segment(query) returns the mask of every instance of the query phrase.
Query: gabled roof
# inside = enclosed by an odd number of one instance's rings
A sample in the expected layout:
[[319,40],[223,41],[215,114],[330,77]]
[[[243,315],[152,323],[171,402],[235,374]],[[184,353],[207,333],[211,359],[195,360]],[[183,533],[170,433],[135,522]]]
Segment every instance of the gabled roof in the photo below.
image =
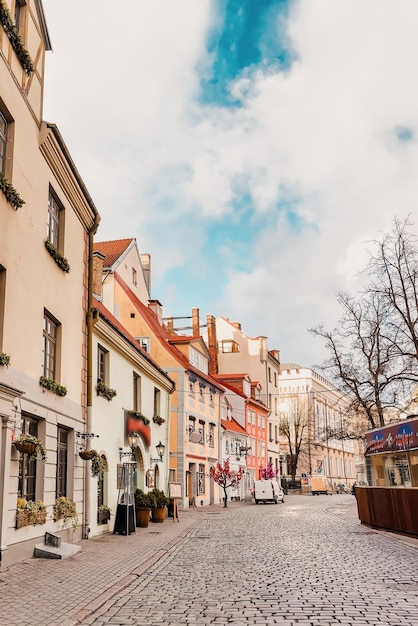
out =
[[128,249],[135,240],[134,238],[115,240],[94,243],[93,248],[95,252],[99,252],[104,255],[103,265],[104,269],[113,269],[113,266],[119,261],[121,256],[128,251]]
[[[133,305],[148,325],[160,343],[178,362],[185,370],[192,372],[204,380],[209,384],[224,392],[224,386],[212,376],[205,373],[190,364],[186,356],[173,344],[174,340],[177,336],[172,334],[167,333],[165,327],[160,324],[158,319],[154,312],[140,301],[120,276],[116,273],[114,278],[124,291],[129,298]],[[192,341],[196,339],[192,337],[186,337],[187,340]]]
[[[223,378],[224,375],[214,374],[214,378],[215,378],[221,382],[225,389],[232,391],[235,394],[239,396],[245,400],[248,404],[252,404],[257,406],[265,411],[269,411],[268,407],[261,401],[253,397],[249,396],[245,394],[238,388],[231,384],[227,382]],[[231,375],[226,374],[227,380]]]
[[243,435],[247,435],[247,431],[233,418],[230,420],[221,420],[221,424],[224,429],[230,431],[238,433]]
[[139,342],[133,337],[102,303],[93,296],[93,309],[96,309],[101,317],[109,324],[143,356],[151,365],[171,383],[174,389],[175,383],[168,375],[150,356],[141,346]]

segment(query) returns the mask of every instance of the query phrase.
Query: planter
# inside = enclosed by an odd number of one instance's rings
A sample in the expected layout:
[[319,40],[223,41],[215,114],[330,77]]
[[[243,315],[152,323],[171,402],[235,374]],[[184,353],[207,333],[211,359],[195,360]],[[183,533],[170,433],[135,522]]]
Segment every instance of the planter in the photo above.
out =
[[93,450],[81,450],[79,453],[80,458],[84,460],[91,460],[97,453]]
[[163,508],[156,508],[152,509],[151,517],[151,521],[155,523],[163,523],[166,517],[166,509],[165,507]]
[[150,514],[151,508],[140,507],[136,509],[136,527],[148,527],[148,525],[150,517]]
[[17,440],[13,442],[13,443],[15,447],[19,452],[29,454],[35,454],[36,450],[36,444],[28,441],[23,441]]
[[19,529],[25,526],[33,525],[33,526],[45,524],[46,520],[47,513],[46,511],[42,511],[36,514],[31,513],[25,510],[19,510],[16,515],[16,529]]
[[110,519],[110,511],[99,511],[97,515],[97,520],[98,524],[106,524]]

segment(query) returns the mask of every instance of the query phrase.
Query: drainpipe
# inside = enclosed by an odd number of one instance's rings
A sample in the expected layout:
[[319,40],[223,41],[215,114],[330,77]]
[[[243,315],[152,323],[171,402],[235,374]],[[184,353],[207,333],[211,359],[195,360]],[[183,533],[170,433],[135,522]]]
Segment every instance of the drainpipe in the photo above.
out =
[[[92,391],[93,385],[92,381],[93,377],[92,367],[93,359],[92,351],[93,347],[92,335],[93,327],[93,314],[92,310],[93,296],[93,238],[99,225],[100,217],[96,212],[93,224],[88,231],[88,292],[87,315],[87,410],[86,433],[90,433],[92,425],[92,399],[93,395]],[[84,466],[84,518],[83,522],[82,535],[84,539],[89,539],[90,527],[89,515],[90,509],[90,495],[89,464],[85,463]]]

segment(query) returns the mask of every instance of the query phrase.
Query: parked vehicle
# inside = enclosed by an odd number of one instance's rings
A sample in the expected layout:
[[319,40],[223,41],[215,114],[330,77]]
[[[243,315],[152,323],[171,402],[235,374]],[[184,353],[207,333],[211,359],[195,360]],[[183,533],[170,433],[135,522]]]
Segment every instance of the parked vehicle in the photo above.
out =
[[255,481],[254,486],[254,495],[255,503],[258,504],[261,502],[272,502],[277,504],[279,501],[284,502],[284,493],[277,481],[272,480],[268,479],[269,480],[259,480]]
[[321,494],[325,495],[332,494],[332,490],[328,486],[326,478],[322,476],[312,476],[311,481],[311,489],[312,495],[321,495]]
[[336,486],[336,493],[338,494],[342,494],[349,493],[349,491],[345,483],[338,483]]

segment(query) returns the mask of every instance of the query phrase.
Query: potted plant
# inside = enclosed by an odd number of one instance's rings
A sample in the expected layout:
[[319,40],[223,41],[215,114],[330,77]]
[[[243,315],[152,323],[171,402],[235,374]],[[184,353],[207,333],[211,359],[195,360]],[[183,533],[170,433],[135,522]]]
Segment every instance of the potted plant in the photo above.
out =
[[76,506],[75,502],[65,496],[61,496],[55,500],[54,509],[54,513],[53,517],[54,521],[57,521],[63,518],[64,524],[67,519],[71,518],[75,521],[77,519],[77,515]]
[[154,494],[151,492],[146,493],[139,489],[136,489],[135,494],[136,527],[147,527],[149,522],[150,516],[150,512],[155,509],[156,505],[156,500]]
[[35,526],[39,524],[44,524],[46,521],[46,505],[40,500],[34,501],[23,498],[17,498],[16,515],[16,529],[26,526],[31,525]]
[[152,522],[161,523],[165,520],[166,514],[166,508],[170,502],[170,499],[165,495],[163,491],[155,488],[150,492],[154,496],[156,504],[155,508],[153,508],[151,514],[151,518]]
[[111,511],[110,507],[106,505],[101,505],[98,507],[98,511],[97,520],[98,524],[103,524],[108,523],[106,522],[110,520]]
[[28,454],[28,460],[37,460],[46,461],[46,451],[43,442],[36,437],[32,435],[28,434],[22,434],[19,438],[13,441],[14,446],[19,452]]

